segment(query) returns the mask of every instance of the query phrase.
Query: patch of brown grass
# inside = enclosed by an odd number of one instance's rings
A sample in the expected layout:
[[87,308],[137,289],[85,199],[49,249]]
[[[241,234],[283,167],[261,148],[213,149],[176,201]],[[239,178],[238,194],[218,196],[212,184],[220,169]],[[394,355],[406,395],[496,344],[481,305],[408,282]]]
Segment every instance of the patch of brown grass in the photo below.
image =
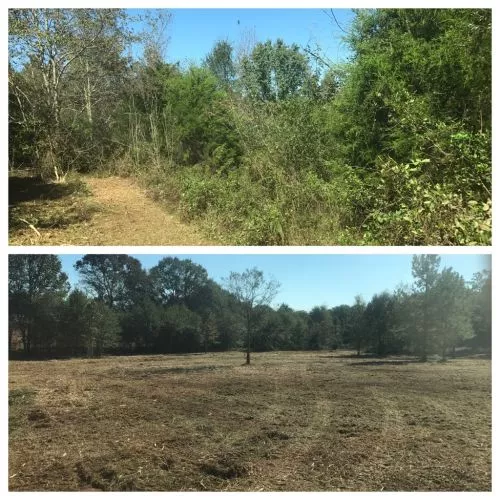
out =
[[97,360],[10,362],[10,416],[19,415],[9,435],[9,486],[11,490],[126,491],[364,491],[491,490],[491,361],[476,359],[458,359],[446,363],[364,364],[340,354],[326,357],[324,352],[255,354],[252,366],[244,366],[242,353],[177,356],[110,357]]

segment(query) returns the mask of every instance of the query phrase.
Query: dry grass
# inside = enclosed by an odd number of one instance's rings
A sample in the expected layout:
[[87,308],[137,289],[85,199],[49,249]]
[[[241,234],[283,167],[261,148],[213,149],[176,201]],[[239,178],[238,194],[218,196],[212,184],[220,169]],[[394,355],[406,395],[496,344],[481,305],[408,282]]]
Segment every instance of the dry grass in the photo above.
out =
[[49,185],[26,178],[10,178],[9,243],[13,245],[163,245],[208,245],[212,243],[201,235],[194,226],[183,223],[178,216],[150,198],[147,192],[131,179],[116,177],[86,177],[75,179],[66,184]]
[[172,490],[195,491],[398,490],[491,490],[491,360],[459,359],[443,363],[369,363],[337,353],[256,353],[252,366],[244,366],[242,353],[177,356],[116,357],[93,360],[10,362],[10,387],[9,486],[11,490]]

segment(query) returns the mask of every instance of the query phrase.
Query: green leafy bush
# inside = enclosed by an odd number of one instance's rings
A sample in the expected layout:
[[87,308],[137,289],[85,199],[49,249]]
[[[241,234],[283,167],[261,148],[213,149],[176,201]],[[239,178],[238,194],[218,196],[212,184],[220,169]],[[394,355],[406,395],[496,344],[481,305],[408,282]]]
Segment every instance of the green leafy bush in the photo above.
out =
[[491,200],[479,201],[456,191],[456,185],[433,183],[427,171],[433,169],[430,160],[426,159],[404,164],[399,164],[389,160],[379,166],[377,172],[373,175],[374,189],[372,198],[373,206],[364,225],[364,240],[368,243],[410,245],[481,245],[491,241]]
[[175,75],[165,81],[164,99],[165,104],[173,118],[172,123],[176,130],[178,139],[180,143],[176,159],[179,163],[192,165],[203,161],[211,163],[215,167],[230,167],[238,164],[241,151],[237,134],[228,109],[225,103],[225,92],[219,89],[217,78],[208,70],[192,67],[188,72]]

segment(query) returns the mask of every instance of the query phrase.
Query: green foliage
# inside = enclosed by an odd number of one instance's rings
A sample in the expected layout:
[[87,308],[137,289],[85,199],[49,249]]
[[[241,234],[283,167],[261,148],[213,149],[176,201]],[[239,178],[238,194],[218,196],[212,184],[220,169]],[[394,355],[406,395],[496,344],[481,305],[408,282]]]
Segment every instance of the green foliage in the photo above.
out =
[[141,293],[142,280],[143,276],[140,263],[137,259],[126,255],[92,254],[88,254],[76,262],[75,269],[80,273],[83,283],[87,289],[97,300],[105,303],[111,308],[123,309],[129,303],[133,296]]
[[355,298],[355,302],[350,311],[351,321],[351,345],[356,348],[358,356],[360,355],[362,347],[366,344],[367,331],[366,316],[365,314],[366,310],[366,304],[361,296],[357,295]]
[[184,305],[174,305],[163,310],[159,334],[157,340],[157,347],[160,352],[193,352],[199,349],[202,340],[201,335],[201,319],[198,314],[191,311]]
[[201,266],[188,259],[180,259],[176,257],[165,257],[155,266],[150,271],[150,278],[153,290],[159,302],[165,304],[179,304],[190,305],[196,298],[208,286],[208,278],[207,271]]
[[[384,292],[376,294],[367,305],[359,295],[352,305],[343,304],[330,309],[325,306],[313,307],[310,312],[296,311],[284,304],[276,308],[270,306],[280,288],[276,280],[267,280],[261,270],[253,268],[240,273],[233,272],[224,282],[224,288],[209,278],[205,269],[189,260],[166,257],[150,270],[145,270],[128,255],[108,255],[105,263],[106,281],[116,291],[116,283],[124,284],[126,300],[114,301],[110,307],[89,288],[87,294],[77,289],[67,295],[68,287],[65,275],[60,272],[60,262],[56,256],[32,255],[14,255],[10,257],[9,280],[9,353],[21,341],[25,356],[100,356],[107,353],[171,353],[234,349],[244,347],[248,350],[333,349],[341,346],[382,356],[404,352],[419,355],[423,361],[431,354],[439,353],[445,358],[458,347],[466,346],[489,349],[491,345],[491,272],[477,273],[469,284],[450,268],[441,269],[438,255],[415,255],[412,261],[413,286],[401,286],[394,293]],[[88,268],[76,264],[81,276],[89,280]],[[87,254],[80,261],[88,263],[93,260]],[[102,255],[96,260],[102,264]],[[122,262],[114,268],[109,266]]]
[[472,325],[474,333],[474,344],[487,349],[491,350],[492,334],[492,277],[491,272],[484,272],[480,273],[476,273],[473,277],[471,285],[472,295],[470,298],[471,316]]
[[427,172],[432,166],[429,160],[417,161],[407,164],[397,164],[390,160],[379,166],[377,172],[369,178],[373,184],[371,195],[365,202],[371,203],[364,224],[364,241],[368,243],[410,245],[483,245],[491,242],[491,199],[483,200],[457,192],[451,183],[440,184],[432,182]]
[[461,276],[450,268],[446,268],[441,272],[436,284],[436,299],[437,305],[441,313],[436,319],[439,333],[438,342],[441,348],[443,358],[446,358],[448,349],[464,344],[464,341],[472,337],[473,333],[471,319],[469,294],[462,276]]
[[[14,125],[10,139],[11,158],[16,162],[30,163],[30,167],[37,167],[40,173],[60,181],[70,170],[79,169],[88,170],[93,163],[109,159],[114,149],[111,141],[114,112],[119,95],[114,88],[121,86],[126,66],[123,56],[124,44],[131,40],[128,28],[124,23],[125,13],[117,9],[10,9],[9,14],[9,88],[14,106],[10,115],[10,122]],[[24,147],[18,142],[30,135],[34,140],[29,147]]]
[[298,95],[306,84],[310,76],[307,58],[301,53],[297,44],[286,45],[283,40],[277,39],[273,44],[270,39],[263,43],[258,43],[249,56],[244,57],[241,63],[241,73],[240,84],[243,90],[243,94],[253,99],[268,101],[283,100]]
[[[60,181],[71,168],[89,171],[109,169],[109,165],[126,165],[123,170],[147,180],[171,202],[180,200],[180,208],[188,218],[201,220],[211,236],[224,243],[258,245],[319,244],[448,245],[486,245],[491,243],[491,9],[381,9],[359,10],[346,40],[353,54],[348,63],[330,67],[321,77],[298,46],[280,40],[258,43],[235,64],[231,42],[217,41],[202,66],[185,69],[162,60],[161,47],[153,42],[156,32],[144,37],[131,35],[132,19],[126,11],[107,9],[14,9],[9,12],[9,160],[11,167],[34,166],[47,178],[56,176]],[[126,60],[124,47],[133,42],[144,44],[143,60]]]
[[165,83],[164,98],[165,106],[173,118],[179,142],[179,147],[176,159],[180,163],[192,165],[204,161],[213,163],[217,160],[215,167],[231,168],[237,164],[240,154],[238,139],[230,114],[224,102],[225,93],[218,89],[218,82],[215,76],[208,70],[192,67],[187,73],[168,79]]
[[393,296],[387,292],[374,295],[366,307],[363,320],[364,324],[369,325],[368,334],[365,339],[367,343],[368,349],[380,356],[384,356],[392,352],[400,352],[403,344],[402,339],[398,338],[394,328],[395,322],[394,317],[395,305],[395,301]]
[[64,308],[62,308],[60,320],[60,332],[58,341],[59,347],[65,354],[76,356],[86,354],[86,337],[88,334],[88,309],[90,301],[86,294],[77,289],[71,292],[68,297]]
[[[207,169],[200,168],[190,169],[182,174],[180,182],[181,199],[180,206],[184,213],[191,219],[201,218],[205,225],[212,228],[212,237],[222,233],[225,242],[252,245],[321,244],[333,240],[342,243],[343,234],[340,229],[340,218],[346,209],[347,195],[345,187],[352,189],[352,184],[348,184],[348,180],[351,176],[349,169],[339,169],[340,173],[334,182],[326,182],[314,172],[306,170],[287,175],[275,165],[270,164],[262,158],[260,163],[241,167],[236,171],[223,175],[214,175]],[[337,168],[325,166],[326,175],[333,175]]]
[[227,40],[217,41],[212,50],[207,56],[203,64],[215,75],[219,82],[219,85],[224,89],[229,89],[236,74],[236,68],[232,56],[233,47]]
[[310,328],[310,334],[308,340],[308,348],[313,349],[323,349],[338,345],[338,339],[334,337],[334,328],[332,316],[325,306],[314,307],[309,314]]
[[154,352],[154,347],[157,341],[162,322],[162,309],[154,300],[146,295],[136,299],[128,311],[122,314],[120,320],[122,341],[126,348],[132,352]]
[[115,312],[104,303],[96,300],[91,302],[86,310],[87,327],[84,338],[85,344],[87,348],[87,355],[99,357],[106,352],[118,346],[120,329],[118,318]]
[[[491,117],[491,11],[467,9],[378,9],[366,11],[359,11],[348,40],[355,53],[354,62],[347,81],[342,103],[349,124],[345,129],[345,137],[350,149],[350,161],[355,164],[372,164],[380,152],[395,155],[391,138],[406,128],[405,110],[434,121],[461,121],[470,132],[480,132],[489,128]],[[409,135],[406,139],[411,143],[420,139]],[[407,156],[395,156],[396,161],[407,160]],[[406,150],[411,154],[412,148]]]
[[49,352],[57,335],[56,323],[57,309],[69,290],[69,285],[66,274],[62,272],[61,262],[56,255],[26,255],[18,254],[9,256],[9,275],[8,279],[9,293],[9,318],[10,330],[15,329],[20,333],[25,353],[30,353],[32,349],[40,351],[42,346]]

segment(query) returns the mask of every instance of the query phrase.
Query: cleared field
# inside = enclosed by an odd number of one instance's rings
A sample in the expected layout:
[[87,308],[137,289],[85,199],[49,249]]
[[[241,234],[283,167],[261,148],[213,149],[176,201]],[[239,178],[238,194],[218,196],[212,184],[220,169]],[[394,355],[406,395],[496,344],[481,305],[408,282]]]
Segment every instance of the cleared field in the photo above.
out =
[[11,361],[9,365],[9,490],[81,490],[274,491],[491,490],[491,360],[459,359],[443,363],[417,363],[401,358],[381,360],[352,358],[348,352],[255,353],[252,366],[243,365],[243,353],[173,356],[112,357],[100,359],[32,362]]

